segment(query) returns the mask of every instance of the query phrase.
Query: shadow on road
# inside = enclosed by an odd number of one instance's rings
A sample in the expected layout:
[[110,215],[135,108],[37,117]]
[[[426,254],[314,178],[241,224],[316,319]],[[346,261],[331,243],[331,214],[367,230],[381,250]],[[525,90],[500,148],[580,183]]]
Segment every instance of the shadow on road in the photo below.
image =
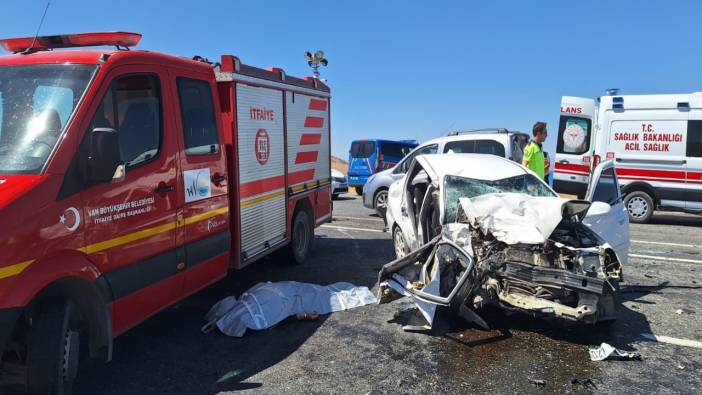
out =
[[308,262],[299,266],[290,265],[284,252],[238,271],[232,271],[227,278],[148,320],[139,326],[116,339],[113,361],[108,364],[96,363],[82,368],[74,389],[77,394],[121,394],[128,393],[151,394],[176,393],[203,394],[265,387],[264,383],[246,381],[251,377],[285,359],[299,348],[324,323],[328,316],[323,316],[315,321],[300,321],[290,318],[270,329],[262,331],[249,331],[241,338],[228,337],[216,332],[204,334],[200,331],[204,315],[215,302],[229,295],[239,295],[258,282],[290,280],[326,284],[342,281],[371,287],[375,284],[379,267],[390,259],[393,249],[386,239],[327,238],[318,236],[315,241],[315,250]]
[[702,227],[702,215],[690,214],[668,213],[665,212],[661,213],[654,213],[648,225],[666,225],[681,226],[698,227]]

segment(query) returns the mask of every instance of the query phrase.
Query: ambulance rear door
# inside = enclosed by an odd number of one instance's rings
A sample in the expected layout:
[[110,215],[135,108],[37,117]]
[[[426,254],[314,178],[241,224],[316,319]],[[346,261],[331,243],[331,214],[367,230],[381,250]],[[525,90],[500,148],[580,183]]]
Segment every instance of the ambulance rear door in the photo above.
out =
[[688,192],[686,203],[686,209],[691,210],[702,210],[702,93],[693,93],[690,97],[689,105],[691,109],[689,113],[689,118],[687,130],[686,151],[686,159],[687,163],[686,170],[686,179]]
[[590,171],[590,167],[595,147],[595,134],[594,130],[596,114],[596,105],[594,99],[564,96],[561,102],[560,115],[556,146],[556,158],[554,166],[554,189],[559,192],[583,196],[587,188]]
[[241,266],[246,265],[262,254],[286,241],[285,150],[283,100],[283,91],[275,89],[238,83],[236,87],[237,127],[237,153],[239,180]]

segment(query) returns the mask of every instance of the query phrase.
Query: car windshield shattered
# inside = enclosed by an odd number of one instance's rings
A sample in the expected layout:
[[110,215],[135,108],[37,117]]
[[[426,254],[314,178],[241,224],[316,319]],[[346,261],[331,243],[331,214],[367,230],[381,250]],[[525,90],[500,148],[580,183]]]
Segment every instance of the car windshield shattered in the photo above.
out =
[[96,68],[92,65],[50,64],[52,65],[29,65],[0,67],[0,174],[35,174],[41,171],[84,92]]
[[554,193],[543,183],[539,181],[536,177],[530,174],[524,174],[516,176],[492,181],[472,179],[458,176],[449,175],[445,177],[444,186],[445,190],[446,218],[446,222],[455,222],[458,206],[458,198],[465,197],[471,198],[489,193],[510,192],[524,193],[533,196],[554,197]]

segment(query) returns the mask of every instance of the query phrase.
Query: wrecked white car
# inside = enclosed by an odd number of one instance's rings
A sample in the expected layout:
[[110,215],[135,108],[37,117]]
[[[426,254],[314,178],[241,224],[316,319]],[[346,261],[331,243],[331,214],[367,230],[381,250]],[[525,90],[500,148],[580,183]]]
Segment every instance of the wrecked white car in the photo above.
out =
[[385,265],[379,275],[379,304],[405,296],[412,296],[430,327],[437,307],[445,306],[469,321],[487,327],[477,312],[486,305],[496,305],[506,310],[589,323],[614,320],[619,308],[619,283],[622,279],[622,266],[626,263],[629,247],[629,225],[612,161],[601,164],[593,172],[586,200],[561,199],[548,185],[522,166],[497,156],[459,154],[455,155],[427,155],[417,157],[404,178],[390,187],[387,217],[398,259]]

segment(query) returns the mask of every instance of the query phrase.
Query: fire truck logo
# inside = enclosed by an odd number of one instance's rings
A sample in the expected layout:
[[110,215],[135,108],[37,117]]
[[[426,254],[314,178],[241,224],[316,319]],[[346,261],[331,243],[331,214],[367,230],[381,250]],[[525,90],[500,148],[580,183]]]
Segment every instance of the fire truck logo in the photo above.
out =
[[265,129],[259,129],[255,136],[255,145],[254,150],[256,158],[259,164],[264,165],[266,164],[269,158],[270,148],[270,142],[268,134]]
[[59,218],[59,222],[65,226],[68,230],[72,232],[78,229],[80,225],[81,219],[80,213],[75,207],[70,207],[61,214]]

